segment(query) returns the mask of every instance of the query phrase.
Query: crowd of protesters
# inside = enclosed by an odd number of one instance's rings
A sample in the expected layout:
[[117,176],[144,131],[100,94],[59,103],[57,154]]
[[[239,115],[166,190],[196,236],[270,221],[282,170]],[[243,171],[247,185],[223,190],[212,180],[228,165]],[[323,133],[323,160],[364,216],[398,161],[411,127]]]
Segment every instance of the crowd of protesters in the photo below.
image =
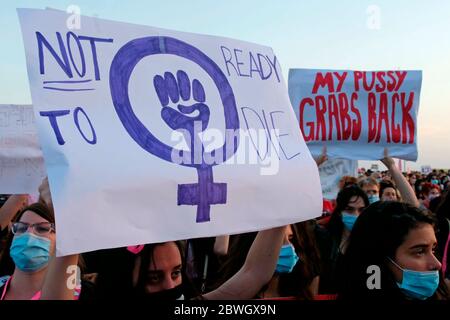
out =
[[[449,190],[450,186],[450,170],[436,169],[427,174],[416,171],[411,171],[407,173],[403,173],[408,182],[413,188],[422,208],[429,208],[433,209],[439,202],[443,193]],[[371,185],[379,185],[379,194],[381,198],[383,195],[382,189],[384,191],[393,185],[395,190],[395,183],[393,183],[393,178],[389,171],[381,171],[383,172],[361,169],[359,171],[359,176],[357,181],[361,181],[363,179],[369,179],[375,182]],[[437,198],[439,200],[432,201]]]
[[[382,161],[387,170],[381,172],[361,169],[358,176],[341,177],[337,199],[324,199],[324,214],[316,219],[253,233],[150,244],[102,250],[55,258],[56,227],[48,179],[44,180],[39,189],[39,200],[25,195],[10,195],[2,198],[0,210],[0,300],[74,299],[85,300],[100,300],[113,298],[162,300],[179,299],[289,299],[313,300],[336,299],[341,300],[446,300],[450,298],[449,242],[450,220],[450,171],[434,170],[428,174],[417,172],[401,172],[387,153]],[[76,270],[75,285],[68,286],[71,267]],[[315,161],[319,164],[327,160],[325,155]]]

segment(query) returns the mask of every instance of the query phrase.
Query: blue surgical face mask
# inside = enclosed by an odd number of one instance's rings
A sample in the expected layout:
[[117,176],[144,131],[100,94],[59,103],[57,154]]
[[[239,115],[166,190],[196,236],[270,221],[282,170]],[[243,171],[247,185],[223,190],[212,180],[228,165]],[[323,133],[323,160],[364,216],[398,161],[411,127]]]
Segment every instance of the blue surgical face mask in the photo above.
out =
[[439,180],[435,179],[434,178],[431,182],[432,184],[439,185]]
[[280,252],[276,268],[276,273],[288,273],[292,272],[293,269],[299,259],[292,244],[287,244],[289,245],[283,245],[280,251]]
[[10,255],[15,264],[18,269],[24,272],[35,272],[47,266],[50,256],[50,247],[51,243],[50,239],[38,236],[32,233],[27,232],[23,234],[14,236],[10,250]]
[[368,198],[370,204],[374,203],[380,200],[379,196],[377,195],[369,195]]
[[397,284],[398,286],[407,297],[414,299],[424,300],[432,296],[436,291],[439,285],[439,270],[425,272],[415,271],[401,268],[399,265],[389,258],[392,263],[403,272],[402,282]]
[[342,211],[342,222],[343,222],[346,229],[350,231],[351,231],[358,217],[359,216],[348,213],[344,211],[343,213]]

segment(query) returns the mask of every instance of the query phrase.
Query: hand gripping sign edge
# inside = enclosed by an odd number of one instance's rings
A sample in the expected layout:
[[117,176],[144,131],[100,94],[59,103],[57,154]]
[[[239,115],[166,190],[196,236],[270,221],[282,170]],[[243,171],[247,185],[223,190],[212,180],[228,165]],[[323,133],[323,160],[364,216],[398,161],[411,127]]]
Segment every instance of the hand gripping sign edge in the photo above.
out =
[[[192,61],[201,67],[213,80],[218,90],[224,108],[225,130],[239,130],[239,121],[234,94],[230,85],[224,74],[215,62],[198,49],[182,41],[169,37],[150,36],[131,40],[119,49],[111,63],[110,72],[110,90],[115,110],[125,129],[135,142],[148,152],[169,162],[173,162],[171,157],[173,148],[164,144],[153,135],[134,114],[128,94],[128,87],[131,74],[139,61],[145,57],[158,54],[166,54],[178,56]],[[214,183],[213,178],[212,166],[219,163],[205,164],[203,160],[201,164],[190,163],[181,165],[196,168],[198,176],[198,183],[178,185],[178,205],[197,205],[197,222],[203,222],[210,221],[210,204],[226,204],[227,192],[226,183]],[[238,135],[234,135],[233,152],[226,152],[226,141],[222,147],[223,163],[236,152],[239,142]]]

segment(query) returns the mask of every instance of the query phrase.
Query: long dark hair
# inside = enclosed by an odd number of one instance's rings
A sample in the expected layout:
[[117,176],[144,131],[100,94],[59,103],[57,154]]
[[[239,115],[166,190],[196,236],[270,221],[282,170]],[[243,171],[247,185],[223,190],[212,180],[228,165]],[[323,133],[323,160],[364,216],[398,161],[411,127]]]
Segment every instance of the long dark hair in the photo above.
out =
[[450,221],[450,190],[446,190],[441,196],[441,200],[437,206],[435,210],[437,216],[443,217],[449,219]]
[[[436,236],[438,241],[437,251],[439,258],[443,258],[445,254],[445,249],[448,238],[450,231],[450,190],[446,190],[440,197],[433,199],[430,203],[430,211],[435,212],[437,220],[437,232]],[[449,270],[448,266],[449,262],[447,257],[447,269],[446,273],[448,274],[450,270]],[[431,209],[432,205],[436,205],[434,211]],[[450,252],[450,247],[446,249]]]
[[[294,296],[299,299],[313,299],[312,293],[309,289],[312,281],[320,272],[319,255],[313,231],[313,221],[306,221],[291,225],[293,236],[291,241],[300,259],[295,266],[292,272],[279,275],[278,292],[282,297]],[[258,232],[252,232],[233,236],[230,240],[230,247],[228,256],[220,268],[218,272],[221,276],[216,286],[217,287],[224,283],[240,270],[244,263],[249,250]]]
[[342,213],[349,204],[352,197],[362,198],[366,207],[370,204],[367,196],[365,192],[359,187],[355,185],[351,185],[342,189],[337,196],[336,202],[336,206],[332,213],[330,220],[327,226],[327,228],[332,236],[339,244],[342,237],[342,233],[344,229],[344,225],[342,221]]
[[[146,244],[143,250],[137,255],[141,258],[140,264],[138,278],[136,286],[134,287],[134,291],[135,295],[141,296],[145,296],[145,288],[147,284],[147,276],[150,265],[154,258],[154,253],[155,247],[165,244],[166,242],[162,243]],[[182,267],[181,271],[182,279],[183,294],[189,298],[196,296],[198,293],[194,288],[192,284],[186,275],[186,269],[185,248],[186,246],[184,241],[172,241],[177,247],[181,257]]]
[[53,210],[49,209],[46,205],[40,202],[38,202],[27,206],[20,211],[19,212],[16,216],[14,220],[15,221],[20,221],[21,218],[23,214],[27,211],[31,211],[51,223],[55,223],[55,219]]
[[310,300],[314,299],[313,292],[309,289],[314,278],[320,274],[320,260],[317,245],[313,231],[314,225],[314,221],[306,221],[291,225],[293,234],[292,243],[300,259],[295,266],[291,273],[284,274],[280,274],[279,277],[278,291],[281,297],[287,297],[294,296],[298,299]]
[[402,201],[401,196],[398,189],[392,182],[388,181],[384,181],[380,182],[380,189],[379,194],[381,199],[382,198],[385,190],[388,188],[390,188],[394,189],[397,199],[397,200],[401,202]]
[[[368,207],[358,218],[352,230],[344,258],[344,269],[342,286],[338,291],[340,299],[361,300],[377,300],[396,301],[405,299],[397,285],[393,275],[388,266],[388,258],[394,259],[396,250],[404,241],[409,232],[422,224],[429,224],[434,227],[435,219],[429,212],[421,210],[408,204],[397,202],[378,202]],[[367,282],[369,275],[367,271],[369,266],[376,266],[380,267],[381,289],[368,289]],[[448,292],[442,280],[433,298],[443,298],[448,297]]]
[[250,232],[230,236],[228,253],[218,270],[219,278],[216,283],[215,289],[224,283],[240,270],[244,263],[246,259],[249,250],[251,246],[257,235],[257,232]]

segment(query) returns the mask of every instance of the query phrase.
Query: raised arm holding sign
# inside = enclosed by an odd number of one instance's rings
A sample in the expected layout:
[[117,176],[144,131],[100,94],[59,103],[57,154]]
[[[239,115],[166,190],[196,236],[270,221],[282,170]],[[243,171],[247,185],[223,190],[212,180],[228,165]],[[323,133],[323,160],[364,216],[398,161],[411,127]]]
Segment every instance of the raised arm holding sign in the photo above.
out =
[[394,160],[389,157],[389,153],[388,148],[385,148],[385,157],[381,160],[386,167],[389,171],[394,182],[401,196],[403,201],[410,204],[415,207],[419,207],[420,205],[414,190],[405,177],[395,164]]

